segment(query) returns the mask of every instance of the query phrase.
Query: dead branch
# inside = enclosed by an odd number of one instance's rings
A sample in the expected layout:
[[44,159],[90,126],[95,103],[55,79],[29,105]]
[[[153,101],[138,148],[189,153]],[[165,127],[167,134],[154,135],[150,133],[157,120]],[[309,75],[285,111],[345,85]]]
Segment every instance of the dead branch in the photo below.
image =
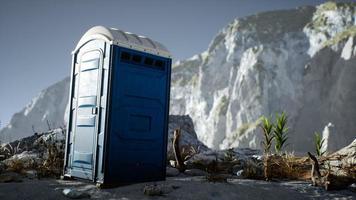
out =
[[181,133],[181,129],[179,128],[174,131],[173,146],[174,154],[176,162],[176,167],[180,172],[184,172],[186,169],[186,165],[185,167],[184,161],[182,157],[182,155],[180,151],[179,145],[179,141]]
[[312,182],[313,186],[320,186],[322,185],[321,181],[322,177],[321,176],[319,164],[317,158],[309,152],[308,151],[308,155],[313,162],[312,164],[311,175]]

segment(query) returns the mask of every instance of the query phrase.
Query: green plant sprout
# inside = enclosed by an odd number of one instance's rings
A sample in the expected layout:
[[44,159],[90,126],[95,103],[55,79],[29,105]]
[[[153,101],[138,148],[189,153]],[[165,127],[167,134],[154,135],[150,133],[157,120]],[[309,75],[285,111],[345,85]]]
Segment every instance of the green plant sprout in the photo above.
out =
[[264,153],[267,154],[270,152],[270,147],[271,149],[273,138],[274,140],[273,130],[273,126],[274,126],[270,119],[270,118],[264,116],[261,118],[261,122],[260,126],[263,132],[264,137],[264,141],[262,141],[262,145],[264,150]]
[[325,139],[322,139],[322,136],[317,132],[315,132],[314,135],[315,135],[314,137],[315,151],[317,156],[322,156],[327,152],[322,150],[324,145]]
[[277,153],[280,153],[284,146],[286,146],[286,142],[288,138],[287,135],[288,131],[287,122],[288,121],[285,112],[280,113],[282,114],[276,114],[276,120],[275,124],[273,128],[275,143],[275,149]]

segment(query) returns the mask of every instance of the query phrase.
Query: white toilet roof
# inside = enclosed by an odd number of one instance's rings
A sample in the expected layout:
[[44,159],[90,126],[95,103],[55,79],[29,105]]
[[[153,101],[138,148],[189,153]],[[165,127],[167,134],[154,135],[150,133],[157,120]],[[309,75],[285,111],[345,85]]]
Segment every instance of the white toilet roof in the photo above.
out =
[[121,46],[132,49],[157,55],[164,57],[171,58],[171,54],[164,45],[147,37],[138,35],[128,32],[113,28],[108,28],[101,26],[95,26],[87,31],[82,37],[78,43],[77,47],[76,47],[75,51],[79,49],[82,45],[89,41],[93,39],[103,39],[108,41],[116,45]]

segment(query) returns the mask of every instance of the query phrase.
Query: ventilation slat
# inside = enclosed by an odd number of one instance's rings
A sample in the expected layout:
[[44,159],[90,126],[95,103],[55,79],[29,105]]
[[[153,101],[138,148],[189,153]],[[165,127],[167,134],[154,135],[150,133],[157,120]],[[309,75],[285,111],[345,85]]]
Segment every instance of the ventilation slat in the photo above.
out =
[[145,67],[152,69],[161,70],[159,71],[164,71],[165,69],[166,62],[162,60],[153,58],[148,56],[143,56],[138,54],[130,53],[122,50],[120,58],[121,62],[123,62],[138,66]]

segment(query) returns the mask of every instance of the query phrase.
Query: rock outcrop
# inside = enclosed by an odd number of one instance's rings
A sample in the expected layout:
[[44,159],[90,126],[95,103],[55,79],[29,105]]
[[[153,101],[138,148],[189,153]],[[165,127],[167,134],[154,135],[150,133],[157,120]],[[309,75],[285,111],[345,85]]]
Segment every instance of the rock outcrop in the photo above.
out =
[[[59,152],[64,153],[65,134],[65,130],[61,129],[55,129],[53,130],[40,133],[8,143],[3,144],[0,148],[0,155],[3,155],[4,163],[7,164],[19,160],[27,166],[27,165],[33,161],[36,161],[37,164],[43,162],[48,156],[45,152],[50,148],[55,148]],[[167,156],[170,161],[174,159],[172,143],[174,130],[181,129],[180,146],[182,153],[191,154],[207,151],[208,149],[203,143],[199,141],[195,132],[194,127],[192,120],[189,116],[169,116],[169,129],[167,149]]]

